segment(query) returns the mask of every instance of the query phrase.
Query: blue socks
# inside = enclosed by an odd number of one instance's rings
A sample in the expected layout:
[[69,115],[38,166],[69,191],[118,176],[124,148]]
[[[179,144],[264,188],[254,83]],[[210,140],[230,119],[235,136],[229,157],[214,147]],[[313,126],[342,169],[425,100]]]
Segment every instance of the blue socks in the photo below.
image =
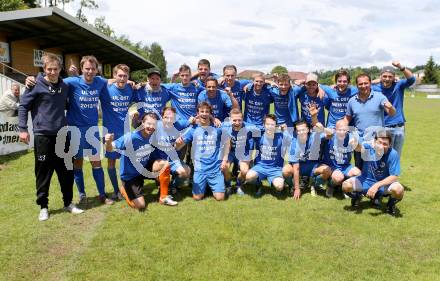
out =
[[93,177],[95,181],[98,191],[100,196],[105,196],[105,190],[104,173],[102,167],[98,168],[92,168]]
[[241,179],[240,181],[237,177],[236,183],[236,187],[241,187]]
[[77,186],[78,192],[82,195],[84,194],[85,196],[85,191],[84,178],[82,169],[74,169],[74,179]]
[[111,182],[115,193],[117,193],[119,192],[118,181],[117,177],[116,170],[115,168],[108,168],[107,171]]

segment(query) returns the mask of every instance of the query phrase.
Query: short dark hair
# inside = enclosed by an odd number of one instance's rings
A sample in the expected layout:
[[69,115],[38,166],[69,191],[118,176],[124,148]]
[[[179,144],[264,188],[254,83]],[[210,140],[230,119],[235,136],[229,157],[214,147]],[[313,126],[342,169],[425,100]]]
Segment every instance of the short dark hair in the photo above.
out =
[[362,77],[367,77],[370,83],[371,81],[371,76],[369,74],[365,73],[360,73],[362,74],[357,75],[356,80],[356,84],[358,83],[358,79]]
[[267,122],[266,121],[266,119],[271,119],[276,122],[277,120],[277,119],[276,115],[272,114],[267,114],[264,116],[263,123]]
[[202,102],[200,102],[197,107],[197,111],[198,111],[202,108],[204,107],[208,108],[211,114],[213,114],[213,110],[211,105],[208,102],[204,101]]
[[298,119],[300,120],[295,121],[293,125],[295,133],[297,130],[297,126],[299,126],[305,124],[307,127],[308,128],[310,129],[310,125],[307,121],[303,119]]
[[150,117],[156,120],[158,120],[158,118],[157,114],[151,111],[150,111],[148,112],[147,112],[142,115],[142,119],[140,120],[144,121],[146,117]]
[[210,69],[210,62],[206,59],[200,59],[198,63],[198,66],[203,65],[207,65]]
[[223,72],[224,74],[225,70],[229,69],[233,69],[237,74],[237,69],[235,65],[225,65],[223,68]]
[[179,68],[179,73],[183,71],[189,71],[190,74],[191,72],[191,68],[186,64],[182,64]]
[[346,76],[349,84],[351,79],[349,72],[348,71],[344,69],[340,69],[335,75],[335,83],[338,79],[338,78],[342,76]]
[[392,140],[392,138],[391,131],[386,129],[380,129],[382,130],[378,130],[375,135],[375,139],[377,140],[379,138],[384,138],[388,139],[390,144],[391,144]]
[[176,113],[176,109],[173,107],[169,106],[165,106],[162,110],[161,115],[164,116],[164,113],[168,110],[170,110],[174,113]]
[[205,84],[205,85],[210,81],[214,81],[217,86],[218,84],[217,78],[216,80],[214,77],[210,76],[206,79]]

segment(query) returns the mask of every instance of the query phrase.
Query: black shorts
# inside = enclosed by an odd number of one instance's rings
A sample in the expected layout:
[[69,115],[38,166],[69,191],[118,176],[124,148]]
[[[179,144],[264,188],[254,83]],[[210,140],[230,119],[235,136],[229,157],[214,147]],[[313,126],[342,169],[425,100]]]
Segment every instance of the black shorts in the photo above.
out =
[[124,187],[127,195],[130,200],[133,200],[138,198],[144,196],[144,194],[142,190],[144,182],[144,177],[141,175],[127,181],[123,181]]

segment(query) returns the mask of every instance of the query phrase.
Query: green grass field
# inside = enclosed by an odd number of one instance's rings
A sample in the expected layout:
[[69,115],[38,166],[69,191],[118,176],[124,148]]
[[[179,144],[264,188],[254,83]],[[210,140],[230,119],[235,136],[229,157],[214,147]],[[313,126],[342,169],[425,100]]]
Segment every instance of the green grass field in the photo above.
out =
[[[267,188],[264,197],[253,198],[254,190],[248,190],[250,195],[240,198],[235,196],[224,202],[216,202],[211,198],[198,202],[192,201],[189,189],[176,208],[161,206],[155,201],[157,192],[150,181],[145,192],[150,203],[146,212],[138,213],[121,201],[110,207],[94,204],[83,215],[72,215],[62,211],[62,202],[57,179],[53,179],[49,204],[51,217],[46,223],[37,221],[39,209],[35,202],[35,190],[32,152],[0,158],[3,168],[0,172],[0,186],[2,193],[0,197],[0,280],[333,280],[440,280],[440,240],[439,159],[440,135],[438,127],[440,100],[429,100],[422,96],[406,99],[407,136],[403,156],[401,181],[406,187],[405,199],[398,205],[402,217],[395,218],[373,208],[365,201],[361,212],[349,211],[349,200],[338,198],[326,199],[323,195],[313,198],[307,192],[298,203],[289,197],[275,197]],[[90,165],[85,164],[86,189],[90,197],[96,195]],[[107,192],[112,189],[106,175]],[[78,199],[75,186],[74,201]]]

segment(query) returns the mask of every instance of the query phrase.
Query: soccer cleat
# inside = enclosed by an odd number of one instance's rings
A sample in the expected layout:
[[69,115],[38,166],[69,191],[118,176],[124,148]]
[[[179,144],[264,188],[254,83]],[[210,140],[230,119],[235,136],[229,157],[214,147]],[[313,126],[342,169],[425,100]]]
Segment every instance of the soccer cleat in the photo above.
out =
[[39,221],[45,221],[49,219],[49,213],[47,208],[43,208],[40,210],[39,217]]
[[122,200],[123,198],[123,197],[120,192],[113,192],[112,197],[111,195],[111,200],[116,201]]
[[80,214],[84,212],[85,211],[81,209],[76,206],[76,205],[72,203],[68,206],[63,208],[65,209],[64,210],[73,214]]
[[307,187],[308,183],[308,177],[300,177],[300,182],[299,180],[300,188],[301,189],[305,189]]
[[351,207],[354,208],[358,208],[360,205],[361,200],[361,196],[359,194],[355,193],[352,194],[351,203]]
[[232,187],[228,186],[229,187],[225,187],[225,196],[229,197],[230,196],[232,195]]
[[159,203],[163,205],[174,206],[178,205],[178,202],[175,201],[171,198],[173,197],[169,195],[165,197],[159,199]]
[[243,190],[242,190],[241,186],[237,186],[236,189],[237,187],[236,194],[240,196],[246,195],[245,194]]
[[256,193],[254,194],[258,197],[262,196],[263,191],[263,187],[261,186],[260,185],[257,189]]
[[115,202],[111,199],[110,199],[103,195],[104,196],[100,196],[98,197],[100,202],[106,205],[113,205],[114,203]]
[[397,212],[396,204],[398,200],[394,199],[395,198],[390,197],[387,203],[387,213],[388,213],[393,216],[394,216],[398,213]]
[[329,198],[333,197],[334,189],[333,185],[328,185],[326,191],[326,196]]
[[86,205],[88,200],[87,201],[87,197],[85,193],[80,193],[79,197],[79,201],[78,204],[81,205]]
[[379,198],[375,198],[371,200],[371,203],[374,208],[381,209],[382,206],[381,201]]

